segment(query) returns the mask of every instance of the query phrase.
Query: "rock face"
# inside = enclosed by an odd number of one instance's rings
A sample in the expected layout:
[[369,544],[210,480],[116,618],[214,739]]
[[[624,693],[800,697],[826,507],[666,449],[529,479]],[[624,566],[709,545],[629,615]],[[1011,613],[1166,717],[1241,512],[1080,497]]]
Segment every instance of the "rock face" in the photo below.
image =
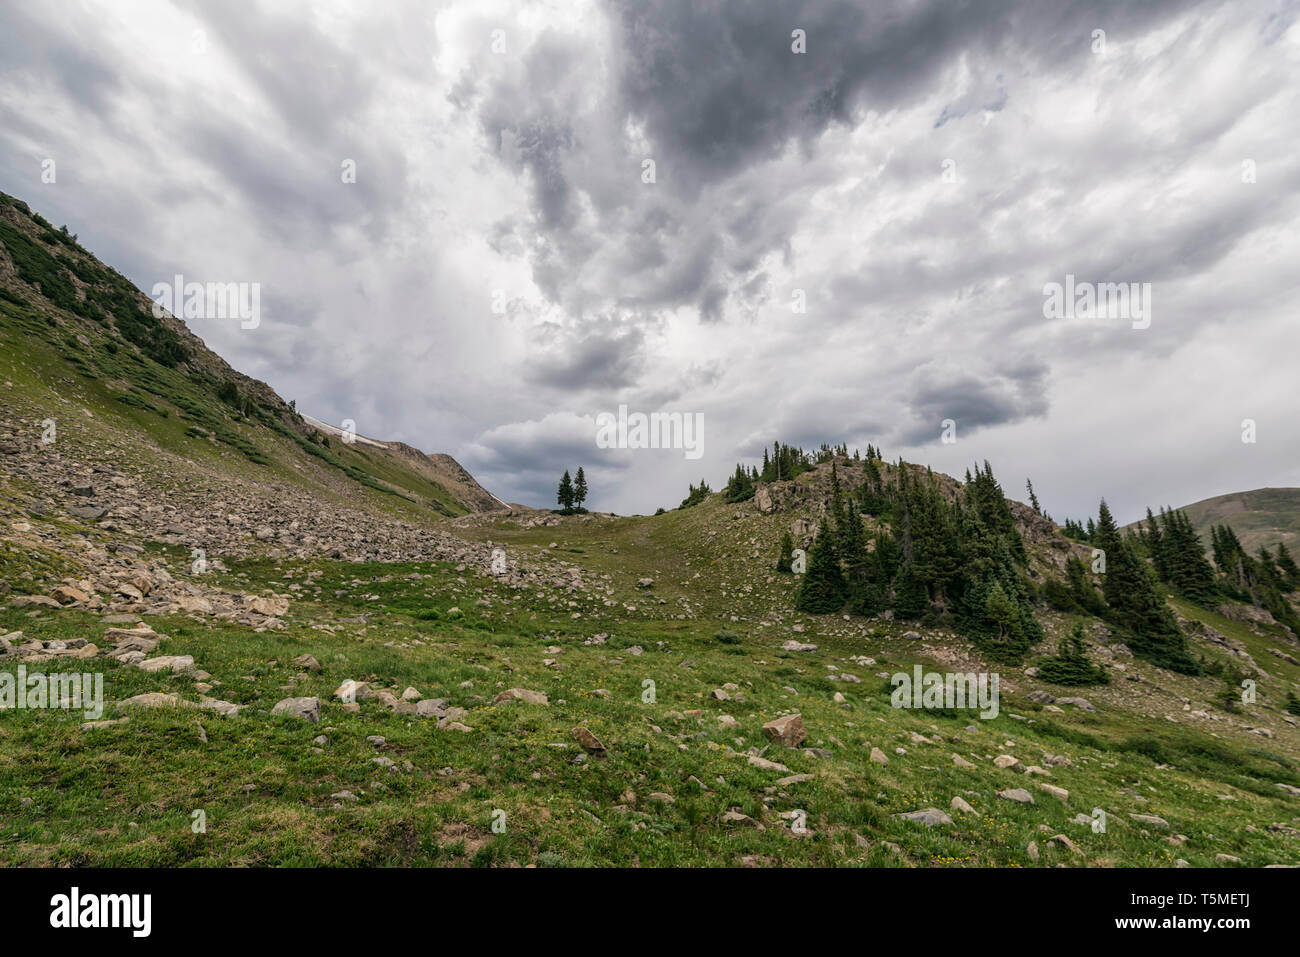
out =
[[762,729],[770,741],[778,743],[787,748],[795,748],[807,738],[807,734],[804,728],[801,715],[794,714],[772,720],[763,725]]
[[301,718],[313,723],[318,723],[320,718],[320,700],[315,697],[297,697],[284,699],[277,703],[272,710],[272,714],[282,714]]

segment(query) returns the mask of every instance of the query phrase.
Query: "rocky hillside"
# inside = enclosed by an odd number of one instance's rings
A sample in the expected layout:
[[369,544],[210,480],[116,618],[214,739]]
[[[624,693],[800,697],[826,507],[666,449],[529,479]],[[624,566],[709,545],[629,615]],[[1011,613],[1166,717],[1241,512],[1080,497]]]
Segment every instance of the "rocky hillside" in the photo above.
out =
[[117,454],[133,460],[142,446],[188,460],[196,471],[223,472],[232,479],[302,486],[304,495],[315,496],[323,490],[391,510],[449,516],[504,507],[447,455],[426,455],[401,443],[347,442],[299,414],[266,384],[241,374],[205,346],[183,322],[167,314],[155,317],[152,302],[119,273],[97,261],[65,228],[58,230],[20,201],[0,193],[0,339],[4,345],[5,394],[0,400],[0,442],[9,446],[29,444],[47,431],[40,423],[54,423],[53,439],[74,437],[92,419],[99,440],[121,437]]

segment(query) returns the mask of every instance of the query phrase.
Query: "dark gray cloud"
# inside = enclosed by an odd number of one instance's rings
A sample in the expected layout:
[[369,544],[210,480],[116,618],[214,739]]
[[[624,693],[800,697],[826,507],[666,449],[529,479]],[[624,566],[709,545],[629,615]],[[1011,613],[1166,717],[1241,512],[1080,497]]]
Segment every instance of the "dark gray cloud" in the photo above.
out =
[[1049,409],[1045,392],[1048,370],[1047,364],[1034,360],[1024,361],[978,375],[953,367],[929,366],[917,371],[908,391],[910,409],[914,422],[890,438],[906,446],[920,446],[939,441],[946,422],[952,421],[957,438],[982,428],[1018,422],[1026,418],[1044,416]]
[[530,362],[527,375],[529,381],[567,392],[595,389],[615,391],[635,384],[642,366],[640,354],[645,336],[637,326],[615,320],[607,320],[599,325],[586,325],[574,331],[551,327],[535,337],[535,341],[547,341],[546,349],[538,351]]

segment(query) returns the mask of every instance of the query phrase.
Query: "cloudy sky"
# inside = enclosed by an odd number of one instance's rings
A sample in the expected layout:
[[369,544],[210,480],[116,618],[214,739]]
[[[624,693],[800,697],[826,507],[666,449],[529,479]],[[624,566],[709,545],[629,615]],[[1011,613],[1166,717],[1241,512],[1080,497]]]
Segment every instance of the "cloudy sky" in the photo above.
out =
[[[1287,0],[1092,2],[905,0],[794,2],[635,0],[592,2],[138,2],[33,4],[0,1],[0,189],[24,199],[146,290],[169,278],[261,284],[262,324],[195,319],[193,330],[226,359],[317,417],[455,456],[502,499],[550,505],[559,471],[585,465],[595,508],[637,513],[676,504],[702,476],[718,488],[738,460],[753,462],[771,442],[868,444],[956,475],[986,457],[1013,496],[1028,477],[1055,518],[1088,514],[1104,494],[1122,519],[1233,490],[1300,484],[1300,306],[1300,3]],[[633,411],[703,413],[705,451],[597,449],[595,417],[623,404]],[[1044,287],[1069,275],[1078,283],[1150,283],[1150,324],[1044,317]],[[1256,442],[1242,442],[1243,419],[1255,420]]]

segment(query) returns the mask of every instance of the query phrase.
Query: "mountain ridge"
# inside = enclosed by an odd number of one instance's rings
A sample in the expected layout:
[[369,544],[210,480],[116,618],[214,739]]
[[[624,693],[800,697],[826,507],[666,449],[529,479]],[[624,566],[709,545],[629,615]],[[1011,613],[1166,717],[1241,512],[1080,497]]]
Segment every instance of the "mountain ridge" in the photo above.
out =
[[[40,363],[46,375],[30,374],[9,386],[13,400],[20,394],[40,405],[57,406],[51,374],[83,396],[86,405],[115,420],[127,419],[169,449],[197,460],[208,458],[209,446],[235,453],[291,482],[306,477],[332,484],[350,481],[444,516],[505,507],[451,457],[430,456],[394,443],[331,441],[331,427],[317,419],[314,426],[268,384],[239,372],[213,351],[183,321],[161,310],[123,275],[99,262],[66,228],[57,229],[22,201],[0,192],[0,312],[9,348]],[[76,373],[70,380],[62,370]]]

